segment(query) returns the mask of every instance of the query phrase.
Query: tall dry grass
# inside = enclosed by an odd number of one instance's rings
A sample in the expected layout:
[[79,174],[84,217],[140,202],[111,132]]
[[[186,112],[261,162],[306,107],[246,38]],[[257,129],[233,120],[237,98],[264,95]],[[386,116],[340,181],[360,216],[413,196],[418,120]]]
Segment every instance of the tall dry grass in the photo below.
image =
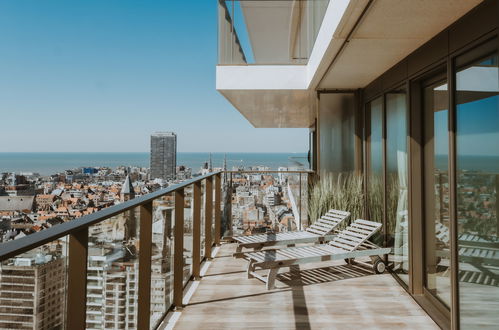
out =
[[315,182],[310,188],[308,209],[310,222],[313,223],[330,209],[334,209],[348,211],[351,213],[350,220],[355,219],[362,218],[364,213],[364,201],[363,180],[362,176],[354,173],[342,173],[338,174],[332,173],[323,173],[319,181]]

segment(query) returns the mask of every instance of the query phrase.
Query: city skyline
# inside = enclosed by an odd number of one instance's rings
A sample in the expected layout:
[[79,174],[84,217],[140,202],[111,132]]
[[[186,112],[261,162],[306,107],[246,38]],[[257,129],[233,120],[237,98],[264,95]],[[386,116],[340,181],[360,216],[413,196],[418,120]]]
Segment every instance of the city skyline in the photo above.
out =
[[[5,125],[4,134],[17,137],[8,143],[0,145],[0,152],[82,152],[109,151],[146,152],[149,148],[149,135],[155,131],[176,131],[179,136],[178,150],[184,152],[232,152],[236,151],[259,152],[302,152],[308,150],[308,129],[256,129],[215,91],[215,71],[213,67],[217,60],[217,41],[216,4],[209,1],[197,1],[193,3],[161,2],[147,2],[139,4],[133,1],[107,2],[95,1],[71,2],[55,0],[41,3],[37,1],[1,1],[0,6],[0,28],[8,33],[0,35],[0,49],[2,53],[0,87],[3,92],[0,102],[4,123],[20,122],[25,134],[17,135],[18,125]],[[196,24],[186,25],[184,17],[190,17]],[[56,119],[56,129],[45,129],[54,125]]]

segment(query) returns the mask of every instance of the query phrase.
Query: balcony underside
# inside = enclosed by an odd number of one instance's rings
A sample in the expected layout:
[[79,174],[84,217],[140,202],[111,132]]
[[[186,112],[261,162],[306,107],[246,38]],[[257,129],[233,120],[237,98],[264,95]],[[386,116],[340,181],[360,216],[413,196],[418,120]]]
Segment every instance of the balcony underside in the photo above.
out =
[[291,271],[287,268],[281,270],[276,282],[277,290],[267,291],[264,284],[256,279],[246,279],[246,262],[241,259],[233,259],[232,254],[235,250],[235,244],[223,244],[175,326],[175,329],[241,329],[245,328],[288,329],[342,329],[351,328],[362,329],[366,328],[393,329],[407,328],[418,329],[438,329],[436,324],[395,280],[390,274],[375,275],[369,270],[339,262],[312,263],[307,265],[301,265]]

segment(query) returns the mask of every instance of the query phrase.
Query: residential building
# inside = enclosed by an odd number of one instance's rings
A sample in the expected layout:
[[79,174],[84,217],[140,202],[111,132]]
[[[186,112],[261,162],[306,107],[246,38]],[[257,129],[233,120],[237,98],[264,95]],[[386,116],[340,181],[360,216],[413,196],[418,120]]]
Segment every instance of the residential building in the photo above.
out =
[[62,327],[64,320],[66,276],[65,265],[65,258],[51,254],[38,253],[37,255],[25,255],[14,258],[0,264],[0,329],[52,329]]
[[171,132],[163,132],[159,133],[155,133],[151,135],[151,150],[150,171],[151,179],[164,179],[162,180],[174,179],[176,174],[176,155],[177,137],[175,133]]

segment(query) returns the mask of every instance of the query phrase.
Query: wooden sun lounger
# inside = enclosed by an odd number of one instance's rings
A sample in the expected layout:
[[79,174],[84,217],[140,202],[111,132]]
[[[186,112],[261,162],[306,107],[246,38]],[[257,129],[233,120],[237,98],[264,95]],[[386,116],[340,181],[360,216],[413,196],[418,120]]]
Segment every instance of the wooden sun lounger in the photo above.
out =
[[337,227],[350,216],[350,212],[331,209],[323,216],[312,225],[303,231],[276,233],[251,235],[249,236],[237,236],[232,238],[239,243],[234,257],[240,257],[244,256],[241,252],[243,248],[253,249],[258,250],[268,246],[291,245],[299,243],[319,243],[329,241],[334,237],[332,234]]
[[[274,287],[275,279],[279,269],[282,267],[287,267],[300,264],[333,260],[344,260],[350,264],[355,258],[369,256],[373,261],[373,265],[358,261],[354,262],[372,267],[376,273],[382,273],[385,269],[385,265],[380,256],[390,253],[390,248],[381,248],[367,240],[380,229],[383,224],[365,220],[358,219],[345,229],[341,231],[327,244],[271,250],[266,250],[244,253],[244,257],[249,260],[248,271],[248,278],[256,277],[266,283],[268,291]],[[259,275],[254,271],[258,268],[270,271],[266,277]]]

